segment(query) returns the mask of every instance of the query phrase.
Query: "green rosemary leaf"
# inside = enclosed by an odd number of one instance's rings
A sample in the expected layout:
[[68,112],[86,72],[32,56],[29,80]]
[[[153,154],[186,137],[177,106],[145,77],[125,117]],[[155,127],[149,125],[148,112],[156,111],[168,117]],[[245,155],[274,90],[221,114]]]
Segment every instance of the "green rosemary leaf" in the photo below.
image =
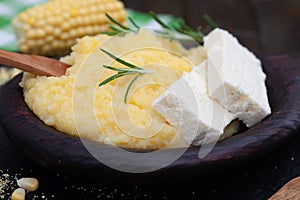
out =
[[127,89],[126,89],[124,101],[126,103],[130,88],[131,88],[133,83],[137,80],[137,78],[144,74],[148,74],[156,72],[152,70],[147,70],[136,66],[121,59],[115,56],[109,52],[101,48],[101,52],[102,51],[115,60],[120,63],[124,65],[130,67],[128,68],[118,68],[111,66],[107,65],[103,65],[104,68],[112,70],[117,72],[117,74],[115,74],[106,79],[99,84],[99,86],[105,85],[106,84],[110,82],[123,76],[133,75],[137,74],[137,76],[131,80],[131,81],[129,84]]
[[105,14],[108,19],[113,23],[117,25],[121,28],[126,30],[130,30],[131,29],[123,25],[110,16],[107,12],[106,14]]
[[[188,26],[182,18],[177,18],[173,20],[167,24],[160,19],[157,15],[157,14],[151,11],[150,15],[156,22],[160,24],[161,27],[165,29],[165,30],[159,33],[155,31],[159,36],[170,39],[170,41],[175,40],[184,41],[189,40],[188,37],[192,38],[194,40],[199,43],[203,42],[204,33],[203,35],[201,26],[197,27],[196,31],[192,27]],[[123,25],[106,13],[106,15],[110,22],[108,22],[109,24],[109,28],[112,30],[107,32],[102,32],[100,33],[105,34],[111,36],[112,36],[123,33],[126,34],[127,31],[137,32],[136,28],[137,29],[139,30],[140,28],[134,21],[131,17],[128,18],[132,25],[133,25],[135,29],[133,29],[131,29]],[[213,29],[217,27],[213,20],[206,14],[203,16],[208,25]],[[171,32],[174,31],[174,30],[184,35],[188,36],[189,37],[178,36],[178,34],[174,33]],[[122,63],[127,66],[131,68],[135,68],[133,64],[127,63]],[[120,61],[122,62],[122,60],[119,60]]]
[[187,31],[194,32],[194,30],[190,27],[183,21],[181,21],[181,25],[182,29]]
[[110,57],[120,63],[131,68],[138,69],[142,70],[140,69],[143,69],[136,66],[121,59],[115,56],[109,52],[101,48],[100,50],[102,51]]
[[134,21],[131,17],[128,17],[128,18],[131,23],[136,29],[140,29],[140,28]]
[[119,71],[117,72],[121,71],[120,68],[113,67],[108,65],[103,65],[103,67],[114,71]]
[[110,29],[118,33],[120,33],[124,32],[124,30],[117,27],[113,25],[109,22],[108,21],[109,27]]
[[213,20],[206,14],[204,14],[203,17],[208,25],[209,25],[211,29],[213,29],[217,28],[217,26]]
[[[153,12],[150,12],[150,14],[154,20],[160,24],[163,28],[167,29],[167,30],[163,32],[160,32],[159,34],[160,36],[165,38],[169,38],[171,41],[175,39],[181,41],[191,40],[186,37],[178,36],[178,34],[170,32],[173,30],[177,31],[177,32],[182,34],[188,36],[194,40],[202,44],[204,35],[201,31],[198,31],[201,29],[195,30],[186,24],[182,18],[178,18],[170,22],[168,25],[161,21],[157,15]],[[168,30],[170,30],[171,31],[167,31]]]
[[177,18],[173,19],[170,23],[169,21],[168,26],[173,28],[174,30],[179,29],[181,28],[181,24],[185,21],[181,18]]
[[127,101],[128,95],[131,88],[133,84],[137,79],[138,78],[142,75],[140,74],[139,74],[134,78],[132,79],[127,88],[125,94],[124,100],[125,104]]
[[162,26],[162,28],[169,29],[171,29],[168,25],[163,22],[157,15],[157,14],[152,11],[150,11],[150,14],[152,18]]
[[[128,73],[126,75],[139,73],[141,74],[145,74],[145,70],[134,69],[130,68],[118,68],[106,65],[103,65],[103,67],[111,70],[116,71],[119,73],[126,73],[124,72]],[[146,73],[151,73],[147,71],[146,71]]]
[[202,42],[204,36],[206,36],[201,32],[197,32],[199,36],[201,39]]
[[110,31],[111,32],[107,31],[104,31],[100,32],[100,34],[104,34],[109,36],[113,36],[118,34],[120,33],[116,32]]
[[112,81],[125,75],[126,74],[119,73],[117,74],[116,74],[106,79],[99,84],[99,86],[102,86]]

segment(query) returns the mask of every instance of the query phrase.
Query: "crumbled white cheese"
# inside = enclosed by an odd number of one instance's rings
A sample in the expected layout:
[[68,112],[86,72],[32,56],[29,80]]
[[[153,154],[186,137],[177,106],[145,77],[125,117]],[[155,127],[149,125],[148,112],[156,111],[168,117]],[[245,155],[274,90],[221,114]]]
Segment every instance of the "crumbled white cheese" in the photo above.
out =
[[238,42],[238,40],[225,30],[217,28],[207,35],[204,39],[204,48],[206,49],[208,56],[208,70],[207,79],[210,95],[226,108],[230,112],[245,123],[249,127],[250,127],[259,122],[268,115],[271,111],[268,101],[267,92],[265,84],[266,75],[264,73],[262,69],[260,60],[256,58],[256,56]]
[[162,115],[173,126],[177,127],[183,138],[190,144],[199,145],[205,140],[205,143],[216,141],[222,134],[224,129],[234,118],[234,116],[228,112],[215,101],[211,99],[208,95],[206,80],[205,76],[206,74],[206,61],[199,66],[195,68],[189,73],[184,73],[180,79],[171,85],[165,93],[164,93],[153,102],[154,109]]
[[190,73],[185,73],[179,80],[172,84],[168,90],[154,101],[153,106],[170,124],[178,128],[179,132],[188,143],[197,145],[203,143],[215,142],[223,133],[224,129],[232,120],[237,118],[242,121],[249,127],[253,126],[267,116],[271,111],[268,101],[267,92],[265,84],[266,76],[262,69],[260,60],[252,53],[238,42],[236,38],[226,31],[217,28],[204,38],[204,47],[207,51],[208,59],[198,66],[193,69]]

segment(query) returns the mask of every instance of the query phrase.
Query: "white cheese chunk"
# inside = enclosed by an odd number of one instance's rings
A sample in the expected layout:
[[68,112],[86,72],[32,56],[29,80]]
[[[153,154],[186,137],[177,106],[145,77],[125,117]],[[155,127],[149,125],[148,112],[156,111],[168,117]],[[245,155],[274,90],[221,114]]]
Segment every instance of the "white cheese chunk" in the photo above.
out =
[[208,70],[207,79],[210,96],[215,99],[229,111],[242,121],[249,127],[250,127],[259,122],[268,115],[271,111],[268,101],[267,92],[265,84],[266,75],[264,73],[262,69],[260,60],[256,58],[256,56],[238,42],[238,40],[225,30],[219,29],[217,28],[207,35],[204,39],[204,48],[206,49],[208,56]]
[[153,103],[153,108],[164,117],[171,125],[177,127],[182,137],[190,144],[199,145],[203,143],[216,142],[223,133],[224,128],[234,119],[234,116],[228,112],[216,102],[208,96],[207,86],[205,77],[207,68],[206,61],[199,66],[195,68],[189,73],[184,73],[181,78],[170,86],[167,91],[157,98]]

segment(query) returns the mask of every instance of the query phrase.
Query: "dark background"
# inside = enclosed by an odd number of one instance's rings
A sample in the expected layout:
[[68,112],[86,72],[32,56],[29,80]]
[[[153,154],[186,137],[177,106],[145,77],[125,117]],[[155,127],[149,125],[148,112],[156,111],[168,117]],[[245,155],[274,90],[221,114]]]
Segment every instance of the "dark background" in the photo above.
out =
[[171,14],[177,17],[181,17],[185,19],[188,25],[195,27],[199,25],[204,25],[203,14],[206,13],[216,22],[218,26],[227,29],[239,38],[242,43],[257,54],[265,55],[285,53],[300,52],[300,0],[123,0],[126,7],[139,11],[148,12],[152,10],[158,13],[166,13]]

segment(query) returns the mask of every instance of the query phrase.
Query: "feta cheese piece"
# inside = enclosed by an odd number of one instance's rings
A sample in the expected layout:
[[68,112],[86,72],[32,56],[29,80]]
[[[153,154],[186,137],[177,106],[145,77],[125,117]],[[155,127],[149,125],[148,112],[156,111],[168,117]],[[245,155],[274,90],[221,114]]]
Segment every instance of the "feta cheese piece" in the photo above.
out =
[[229,111],[246,124],[246,126],[250,127],[261,121],[264,118],[271,113],[271,110],[268,101],[267,92],[265,84],[266,75],[264,73],[262,69],[260,60],[256,58],[256,56],[238,42],[238,40],[227,31],[217,28],[207,35],[204,39],[204,48],[206,49],[208,56],[208,68],[207,79],[210,96],[215,99]]
[[179,132],[186,141],[187,143],[197,145],[204,143],[216,142],[223,133],[224,128],[234,119],[234,116],[228,112],[215,101],[208,96],[207,86],[205,77],[207,68],[205,61],[200,66],[196,67],[189,73],[184,73],[182,77],[174,83],[160,96],[153,102],[153,108],[159,113],[173,126],[178,128]]

